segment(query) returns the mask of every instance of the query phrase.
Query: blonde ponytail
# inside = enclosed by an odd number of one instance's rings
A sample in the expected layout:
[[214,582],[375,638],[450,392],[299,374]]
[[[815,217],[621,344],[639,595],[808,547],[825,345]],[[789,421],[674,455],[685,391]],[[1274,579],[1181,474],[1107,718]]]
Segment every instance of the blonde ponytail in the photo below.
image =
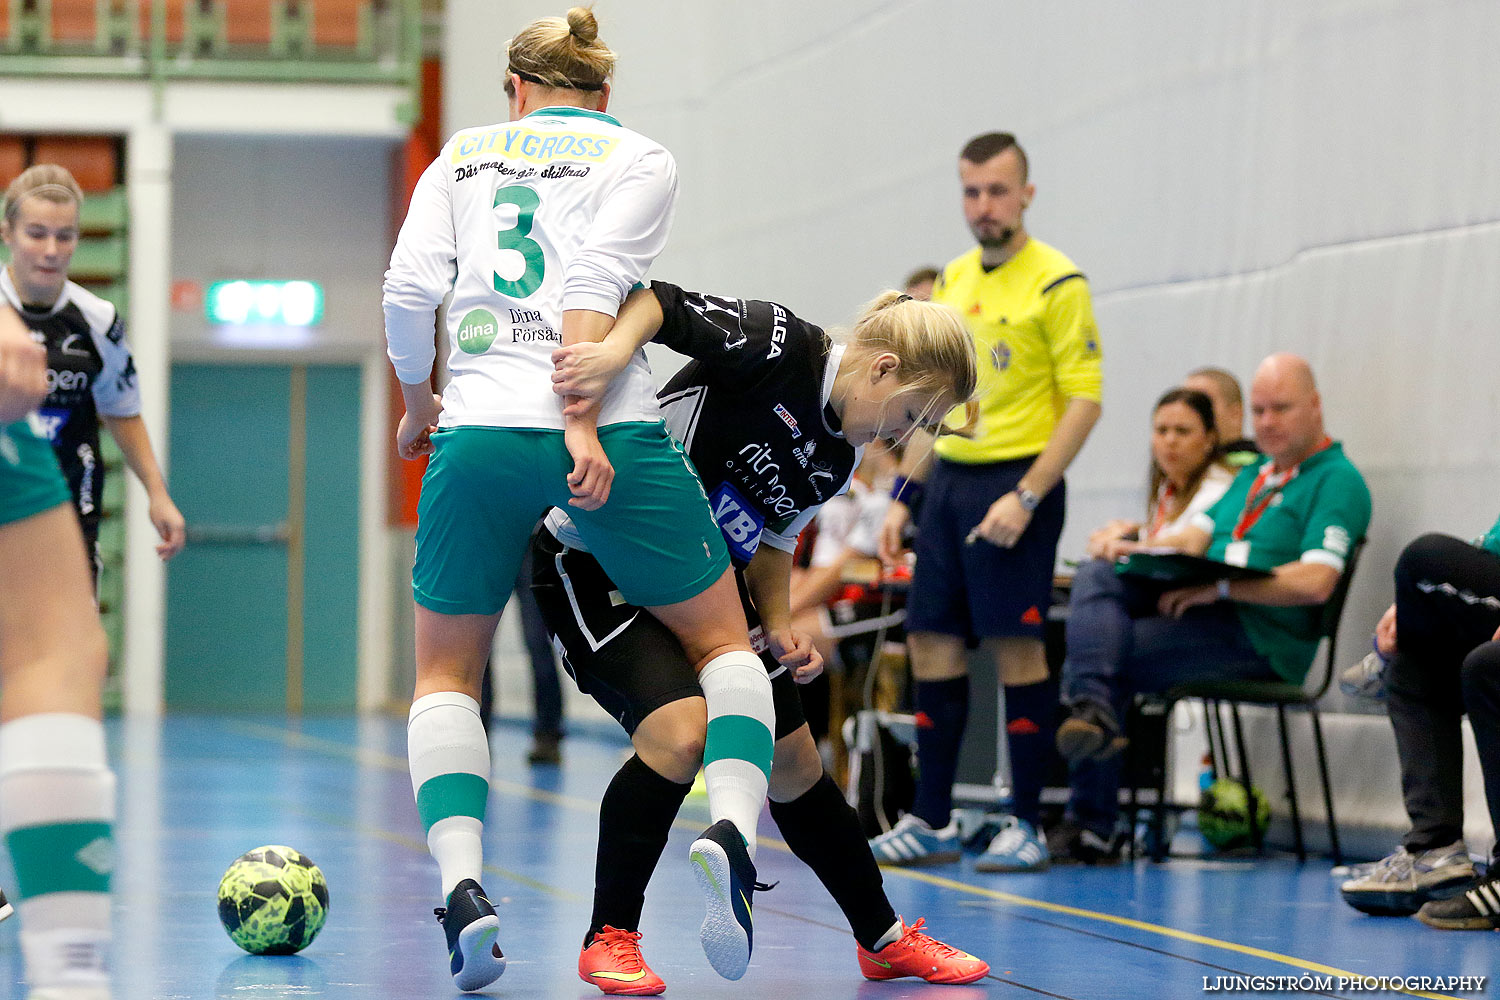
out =
[[978,374],[974,342],[959,313],[947,305],[918,300],[900,292],[888,289],[865,306],[849,335],[847,350],[857,359],[868,358],[887,351],[900,359],[901,392],[946,397],[954,407],[965,406],[965,422],[962,427],[944,427],[941,433],[963,433],[974,425],[975,409],[969,404],[977,386]]

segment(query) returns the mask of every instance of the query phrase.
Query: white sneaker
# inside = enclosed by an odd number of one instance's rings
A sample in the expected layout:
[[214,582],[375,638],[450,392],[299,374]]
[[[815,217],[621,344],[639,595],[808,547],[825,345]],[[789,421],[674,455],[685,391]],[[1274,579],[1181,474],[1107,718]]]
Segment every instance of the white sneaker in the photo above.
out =
[[1368,874],[1342,883],[1341,893],[1346,903],[1357,910],[1374,915],[1406,916],[1416,913],[1426,902],[1454,895],[1474,880],[1475,871],[1464,844],[1461,840],[1447,846],[1411,854],[1404,846],[1380,861]]
[[1029,822],[1013,816],[1003,818],[1001,831],[994,838],[975,864],[976,871],[987,872],[1024,872],[1043,871],[1050,867],[1050,856],[1045,842]]
[[900,866],[912,866],[943,863],[958,860],[961,854],[961,843],[956,822],[952,820],[942,829],[934,830],[924,821],[913,814],[903,814],[893,829],[870,840],[870,848],[878,863]]
[[1385,701],[1387,696],[1387,686],[1386,677],[1389,661],[1376,651],[1372,650],[1357,663],[1343,670],[1339,676],[1339,688],[1347,696],[1375,701]]

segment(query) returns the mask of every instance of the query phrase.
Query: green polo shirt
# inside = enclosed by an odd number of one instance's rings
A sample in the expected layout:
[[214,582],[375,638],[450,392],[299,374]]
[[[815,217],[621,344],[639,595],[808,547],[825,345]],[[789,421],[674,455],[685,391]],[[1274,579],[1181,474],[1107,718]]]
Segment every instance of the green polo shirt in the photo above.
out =
[[[1237,543],[1232,534],[1246,508],[1252,486],[1260,472],[1271,465],[1271,459],[1243,468],[1220,500],[1192,523],[1213,536],[1206,554],[1209,558],[1267,570],[1296,561],[1322,563],[1342,572],[1353,544],[1364,537],[1371,517],[1371,497],[1364,479],[1336,442],[1306,459]],[[1284,679],[1297,684],[1304,678],[1318,649],[1321,606],[1279,607],[1236,602],[1236,612],[1254,647]]]
[[1489,530],[1476,544],[1480,547],[1496,555],[1500,555],[1500,518]]

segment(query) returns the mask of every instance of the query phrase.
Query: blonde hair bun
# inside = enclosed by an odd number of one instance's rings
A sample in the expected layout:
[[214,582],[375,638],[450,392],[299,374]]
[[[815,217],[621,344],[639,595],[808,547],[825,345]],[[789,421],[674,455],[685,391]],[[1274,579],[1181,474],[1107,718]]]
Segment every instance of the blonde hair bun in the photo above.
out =
[[585,45],[590,45],[597,40],[599,32],[598,23],[591,9],[583,7],[572,7],[567,13],[566,18],[571,34]]

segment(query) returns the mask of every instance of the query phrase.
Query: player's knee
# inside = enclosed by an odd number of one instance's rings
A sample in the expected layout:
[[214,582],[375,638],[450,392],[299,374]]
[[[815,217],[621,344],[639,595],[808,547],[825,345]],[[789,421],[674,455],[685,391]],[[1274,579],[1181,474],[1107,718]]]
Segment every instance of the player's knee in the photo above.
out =
[[702,763],[706,740],[707,720],[703,698],[683,698],[653,711],[636,729],[632,741],[641,760],[658,773],[678,784],[692,781]]
[[791,801],[800,797],[816,784],[824,772],[823,763],[808,726],[804,725],[776,742],[769,791],[770,798],[779,802]]

